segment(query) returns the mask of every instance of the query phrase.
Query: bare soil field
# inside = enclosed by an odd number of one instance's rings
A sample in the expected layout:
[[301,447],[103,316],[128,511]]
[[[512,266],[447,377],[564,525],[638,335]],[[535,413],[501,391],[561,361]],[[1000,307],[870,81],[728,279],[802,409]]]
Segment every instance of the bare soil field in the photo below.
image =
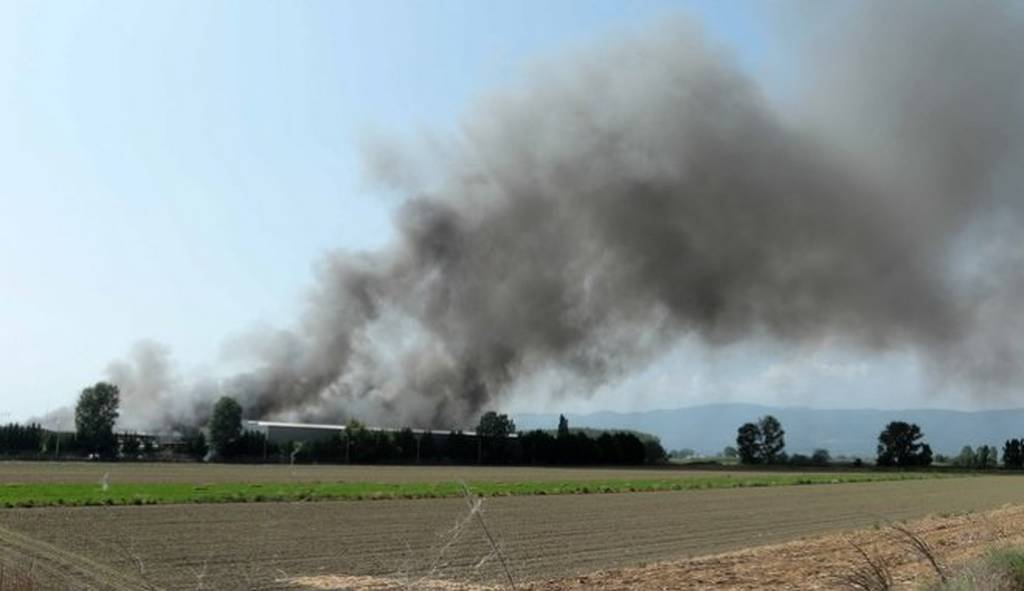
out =
[[[908,537],[888,526],[882,526],[815,537],[802,540],[699,558],[596,572],[585,576],[528,584],[528,591],[607,591],[629,589],[723,589],[754,591],[766,589],[822,590],[848,587],[849,578],[857,569],[868,567],[857,546],[891,573],[895,589],[921,589],[922,582],[938,579],[937,570],[922,553],[910,546]],[[991,511],[947,516],[932,516],[900,525],[925,542],[935,557],[938,568],[946,577],[953,577],[978,557],[1001,548],[1018,548],[1024,545],[1024,505],[1012,505]],[[330,579],[311,579],[305,581],[317,589],[342,589]]]
[[746,475],[767,474],[776,475],[805,474],[799,471],[711,470],[685,469],[676,467],[652,468],[594,468],[471,466],[441,466],[281,465],[176,463],[24,462],[0,462],[0,483],[97,483],[107,475],[110,482],[153,483],[173,482],[194,484],[215,483],[334,482],[374,482],[383,483],[473,481],[516,482],[596,480],[620,479],[629,480],[706,477],[734,473]]
[[491,586],[504,580],[501,558],[506,559],[514,579],[520,582],[579,576],[596,571],[716,554],[892,520],[989,509],[1024,500],[1024,477],[992,476],[897,482],[655,493],[487,498],[479,514],[501,551],[498,555],[465,498],[390,501],[48,508],[0,510],[0,559],[36,565],[35,571],[66,588],[84,588],[244,589],[295,588],[296,583],[329,580],[322,577],[352,576],[346,589],[371,589],[382,580],[423,583],[418,588],[445,588],[450,580]]

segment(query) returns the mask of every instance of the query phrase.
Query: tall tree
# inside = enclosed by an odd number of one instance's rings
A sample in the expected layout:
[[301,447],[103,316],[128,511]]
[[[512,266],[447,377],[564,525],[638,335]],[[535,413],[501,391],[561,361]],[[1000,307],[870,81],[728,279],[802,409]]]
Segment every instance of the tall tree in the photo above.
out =
[[509,461],[510,457],[510,449],[507,443],[508,436],[514,433],[516,429],[514,422],[505,414],[499,414],[493,411],[488,411],[482,415],[477,427],[477,462],[502,463]]
[[901,421],[895,421],[889,423],[879,435],[878,440],[876,464],[880,466],[891,466],[906,467],[928,465],[932,462],[931,449],[922,443],[923,434],[919,426]]
[[1017,469],[1024,467],[1024,442],[1019,439],[1010,439],[1005,442],[1003,453],[1003,463],[1006,468]]
[[741,463],[746,464],[753,464],[760,463],[761,459],[761,452],[760,448],[761,436],[761,431],[757,424],[748,422],[739,427],[736,440],[737,450]]
[[761,458],[763,463],[772,464],[779,462],[782,458],[782,453],[785,446],[784,436],[785,432],[780,423],[774,416],[768,415],[761,418],[759,422],[759,427],[761,435]]
[[116,450],[116,438],[113,433],[113,429],[119,414],[118,409],[120,400],[118,386],[104,382],[99,382],[93,386],[85,388],[81,393],[75,410],[75,421],[78,438],[89,450],[102,456],[112,456]]
[[232,444],[240,438],[242,431],[242,408],[236,400],[230,397],[224,396],[219,399],[215,405],[209,424],[210,444],[214,452],[221,457],[230,457]]
[[563,439],[567,438],[570,434],[569,423],[566,417],[560,414],[557,432],[557,436],[559,439]]

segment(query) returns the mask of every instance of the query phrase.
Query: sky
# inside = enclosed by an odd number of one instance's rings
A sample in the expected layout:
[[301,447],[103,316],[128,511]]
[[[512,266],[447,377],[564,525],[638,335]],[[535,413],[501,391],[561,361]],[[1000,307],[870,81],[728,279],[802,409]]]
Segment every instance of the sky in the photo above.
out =
[[[143,338],[166,344],[182,374],[217,372],[224,364],[224,342],[257,326],[291,326],[300,314],[317,260],[332,249],[369,250],[387,243],[392,234],[391,217],[399,203],[392,192],[373,183],[365,169],[362,148],[381,138],[413,138],[457,131],[463,114],[478,99],[523,77],[535,63],[607,37],[638,30],[681,15],[694,19],[774,96],[785,96],[786,79],[779,41],[768,28],[774,4],[747,2],[518,1],[514,2],[266,2],[188,1],[31,3],[16,0],[0,3],[0,420],[21,420],[72,403],[82,387],[104,378],[107,365]],[[695,341],[684,341],[652,365],[586,394],[552,387],[558,377],[541,376],[518,385],[507,411],[660,409],[723,400],[832,407],[972,406],[979,403],[922,379],[914,354],[898,351],[867,356],[824,345],[795,350],[756,340],[710,352]],[[910,393],[896,401],[893,389]]]

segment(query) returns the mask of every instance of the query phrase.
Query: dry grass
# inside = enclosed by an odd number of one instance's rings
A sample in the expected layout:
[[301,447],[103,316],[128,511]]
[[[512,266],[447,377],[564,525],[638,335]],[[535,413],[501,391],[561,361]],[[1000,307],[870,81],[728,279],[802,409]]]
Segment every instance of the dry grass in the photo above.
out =
[[[892,572],[894,567],[889,558],[883,555],[873,555],[851,539],[850,546],[857,552],[859,564],[854,565],[849,571],[841,574],[837,578],[838,582],[847,588],[856,591],[890,591],[896,586]],[[946,569],[940,562],[936,552],[923,537],[908,527],[897,523],[889,523],[888,528],[897,540],[905,544],[931,566],[939,583],[944,585],[947,581]]]
[[405,578],[397,577],[342,575],[315,576],[299,577],[288,580],[292,585],[307,589],[330,591],[352,590],[363,591],[497,591],[500,587],[489,585],[484,585],[432,579],[418,579],[415,586],[411,586]]
[[1020,547],[995,549],[982,557],[963,565],[944,579],[927,587],[927,591],[1021,591],[1024,587],[1024,548]]
[[1011,549],[1024,546],[1024,506],[1008,506],[995,511],[930,517],[897,526],[913,535],[917,542],[895,528],[882,526],[694,559],[658,563],[642,567],[606,570],[579,577],[557,579],[529,585],[527,591],[585,591],[730,589],[736,591],[761,591],[765,589],[800,590],[834,590],[842,587],[874,591],[927,589],[934,591],[1017,591],[1024,589],[1024,555]]

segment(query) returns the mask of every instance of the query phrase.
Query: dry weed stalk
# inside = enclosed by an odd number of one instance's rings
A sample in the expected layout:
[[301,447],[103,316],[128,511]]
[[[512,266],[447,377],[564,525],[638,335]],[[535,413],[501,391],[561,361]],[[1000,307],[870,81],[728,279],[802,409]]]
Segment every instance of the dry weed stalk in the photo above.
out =
[[916,533],[908,528],[894,523],[889,523],[891,528],[902,535],[905,542],[913,549],[925,558],[936,572],[941,583],[945,584],[947,581],[945,570],[940,564],[934,551],[928,543]]
[[414,578],[404,574],[412,570],[409,559],[403,568],[399,569],[398,578],[400,587],[409,591],[431,588],[439,578],[438,573],[448,566],[447,557],[450,551],[469,529],[474,521],[479,525],[491,550],[473,565],[477,571],[494,557],[498,558],[509,587],[513,590],[517,589],[514,578],[508,566],[508,562],[482,514],[485,500],[473,494],[465,483],[459,481],[468,510],[456,520],[455,524],[441,536],[444,542],[434,555],[428,567],[422,575]]
[[840,576],[838,581],[848,588],[863,591],[888,591],[892,589],[894,583],[889,562],[881,555],[872,556],[863,547],[848,539],[847,541],[861,557],[863,564],[857,566],[849,573]]
[[[888,591],[893,588],[894,583],[891,560],[880,554],[871,555],[861,546],[850,540],[846,540],[860,555],[863,562],[849,573],[838,577],[845,587],[862,591]],[[945,584],[947,580],[945,569],[941,564],[934,550],[919,534],[904,526],[893,522],[888,522],[889,528],[898,534],[899,539],[927,561],[936,573],[941,583]]]
[[466,500],[470,507],[470,514],[474,515],[486,536],[493,552],[498,558],[511,588],[515,591],[517,588],[512,575],[509,569],[507,561],[503,553],[491,533],[482,515],[482,510],[483,499],[472,494],[465,482],[460,481]]

